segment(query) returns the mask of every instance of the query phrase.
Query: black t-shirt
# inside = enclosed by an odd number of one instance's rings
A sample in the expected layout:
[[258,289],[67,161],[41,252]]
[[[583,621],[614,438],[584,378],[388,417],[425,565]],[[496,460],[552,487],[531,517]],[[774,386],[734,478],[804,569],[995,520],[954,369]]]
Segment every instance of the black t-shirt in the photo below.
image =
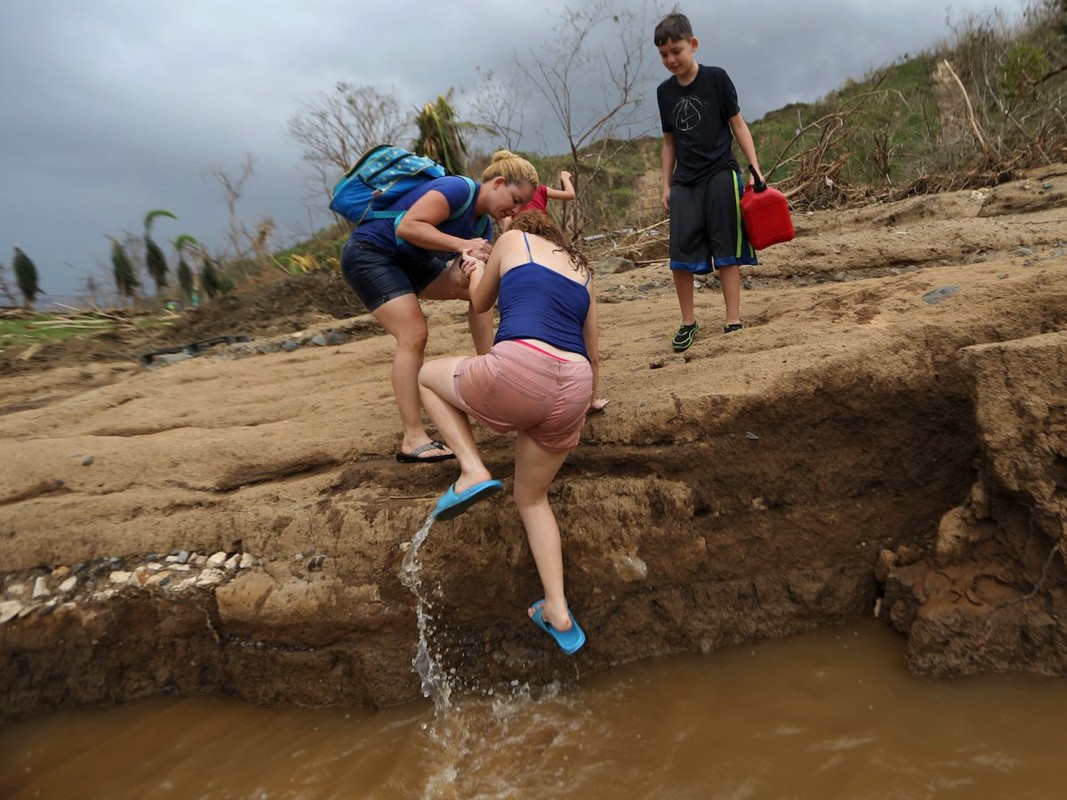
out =
[[732,150],[733,136],[728,120],[740,111],[736,90],[726,71],[718,67],[700,65],[696,78],[688,86],[681,86],[673,75],[657,87],[657,98],[663,133],[673,133],[675,145],[675,167],[671,184],[692,185],[725,168],[740,170]]

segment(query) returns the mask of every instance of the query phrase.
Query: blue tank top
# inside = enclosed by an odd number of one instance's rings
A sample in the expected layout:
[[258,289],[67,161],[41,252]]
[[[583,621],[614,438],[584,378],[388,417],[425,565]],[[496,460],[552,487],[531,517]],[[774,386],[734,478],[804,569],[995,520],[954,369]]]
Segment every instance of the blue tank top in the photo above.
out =
[[583,332],[584,323],[590,306],[587,277],[584,285],[534,261],[524,232],[524,237],[530,261],[512,268],[502,275],[498,299],[501,320],[495,338],[495,343],[518,339],[539,339],[563,350],[579,354],[588,359]]

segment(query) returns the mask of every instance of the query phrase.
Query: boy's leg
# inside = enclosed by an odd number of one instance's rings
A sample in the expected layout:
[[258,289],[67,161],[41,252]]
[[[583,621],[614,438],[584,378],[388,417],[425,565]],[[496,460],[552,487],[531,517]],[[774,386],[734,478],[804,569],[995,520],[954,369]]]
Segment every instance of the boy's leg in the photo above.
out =
[[719,268],[718,273],[726,308],[726,325],[728,326],[741,323],[740,310],[740,293],[741,285],[740,268],[736,264]]
[[699,328],[695,319],[694,286],[694,275],[707,273],[711,267],[711,255],[704,229],[705,225],[703,207],[704,188],[702,184],[695,186],[672,186],[670,197],[670,247],[672,278],[674,282],[682,320],[682,324],[673,340],[673,347],[676,352],[682,352],[690,347]]
[[706,212],[706,223],[711,243],[712,258],[715,265],[724,298],[726,331],[735,330],[741,325],[740,307],[741,279],[740,265],[758,265],[756,255],[745,235],[741,219],[740,200],[744,187],[740,174],[731,170],[722,170],[709,179],[709,202]]
[[674,282],[683,324],[685,326],[692,325],[695,321],[694,290],[694,273],[683,270],[672,270],[672,275]]
[[683,352],[691,346],[700,327],[695,320],[694,297],[694,280],[693,273],[683,270],[671,270],[674,280],[683,322],[673,339],[672,345],[675,352]]

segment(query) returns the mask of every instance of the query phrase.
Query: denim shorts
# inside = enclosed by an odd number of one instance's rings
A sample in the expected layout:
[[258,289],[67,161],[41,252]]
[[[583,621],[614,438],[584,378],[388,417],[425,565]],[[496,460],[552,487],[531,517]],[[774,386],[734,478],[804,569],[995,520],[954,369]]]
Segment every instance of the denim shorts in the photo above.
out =
[[455,389],[467,412],[498,433],[524,431],[544,450],[556,453],[568,452],[578,444],[592,397],[592,366],[585,360],[574,362],[560,360],[552,355],[515,341],[504,341],[493,346],[488,354],[465,358],[457,365],[453,378]]
[[439,258],[430,258],[420,264],[400,261],[395,254],[387,252],[373,245],[349,238],[342,250],[341,267],[346,281],[369,311],[373,312],[384,303],[407,294],[418,295],[447,268],[447,263]]

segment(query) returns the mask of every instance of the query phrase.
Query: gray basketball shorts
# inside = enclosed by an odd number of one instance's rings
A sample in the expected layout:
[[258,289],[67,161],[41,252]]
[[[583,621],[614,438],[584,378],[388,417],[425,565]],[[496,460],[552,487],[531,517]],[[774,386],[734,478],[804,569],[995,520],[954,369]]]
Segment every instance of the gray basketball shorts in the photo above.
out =
[[705,274],[725,266],[758,264],[756,253],[747,238],[740,211],[740,199],[744,186],[741,174],[731,169],[723,169],[694,185],[672,185],[670,195],[670,269]]

